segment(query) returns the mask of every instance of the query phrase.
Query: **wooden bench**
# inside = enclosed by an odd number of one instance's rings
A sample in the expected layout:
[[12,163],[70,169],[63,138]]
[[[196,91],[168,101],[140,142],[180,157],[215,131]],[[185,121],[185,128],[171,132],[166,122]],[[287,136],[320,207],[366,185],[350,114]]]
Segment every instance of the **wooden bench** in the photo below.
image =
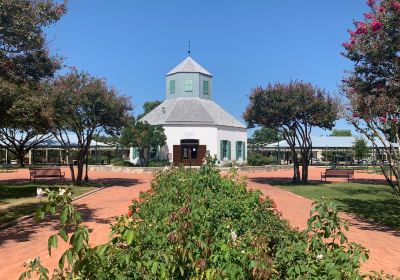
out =
[[65,175],[65,172],[62,172],[60,168],[31,168],[29,169],[30,173],[30,180],[32,180],[32,177],[35,183],[36,179],[37,178],[60,178],[60,182],[64,179]]
[[321,182],[322,182],[324,178],[325,180],[326,181],[328,177],[341,178],[347,178],[349,183],[351,179],[354,183],[354,170],[342,169],[327,169],[326,168],[325,173],[321,172]]

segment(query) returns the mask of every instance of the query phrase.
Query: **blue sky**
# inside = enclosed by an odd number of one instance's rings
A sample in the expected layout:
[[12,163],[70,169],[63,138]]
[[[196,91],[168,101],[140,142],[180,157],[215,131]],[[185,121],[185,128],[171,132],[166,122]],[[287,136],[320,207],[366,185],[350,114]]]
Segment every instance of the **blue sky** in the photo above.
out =
[[[55,25],[51,26],[47,33],[51,48],[54,52],[66,58],[65,64],[90,72],[93,76],[104,77],[124,95],[130,96],[135,108],[134,114],[142,113],[142,104],[146,101],[165,99],[165,74],[186,57],[188,41],[192,43],[192,57],[214,75],[214,100],[230,113],[241,120],[241,116],[248,103],[248,95],[253,87],[265,85],[269,82],[284,82],[295,79],[311,82],[326,89],[333,94],[338,93],[338,87],[346,69],[350,68],[350,63],[340,55],[342,44],[348,37],[346,30],[352,27],[352,19],[359,19],[368,8],[364,0],[344,0],[330,1],[312,0],[302,1],[286,0],[222,1],[128,0],[113,1],[99,0],[69,0],[68,13]],[[337,121],[337,128],[350,128],[345,121]],[[316,128],[312,134],[317,135],[330,133]]]

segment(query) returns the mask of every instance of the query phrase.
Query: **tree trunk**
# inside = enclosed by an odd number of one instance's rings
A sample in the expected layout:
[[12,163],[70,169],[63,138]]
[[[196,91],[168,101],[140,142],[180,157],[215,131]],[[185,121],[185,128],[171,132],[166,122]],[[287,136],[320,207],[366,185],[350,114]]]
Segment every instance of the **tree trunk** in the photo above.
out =
[[19,167],[21,167],[21,168],[25,167],[24,161],[25,155],[24,151],[18,150],[16,151],[17,155],[15,156],[17,156]]
[[75,172],[73,163],[71,163],[69,164],[71,176],[72,185],[75,185],[76,183],[75,176]]
[[88,170],[88,155],[86,156],[85,171],[85,179],[84,177],[85,182],[88,182],[89,181]]
[[303,158],[302,165],[302,184],[306,185],[307,183],[308,185],[308,172],[309,160]]
[[84,161],[81,159],[79,159],[78,161],[77,170],[78,168],[77,172],[76,183],[78,186],[82,184],[83,173],[84,169]]
[[292,150],[294,168],[294,172],[292,182],[295,183],[300,183],[300,176],[299,161],[295,149]]

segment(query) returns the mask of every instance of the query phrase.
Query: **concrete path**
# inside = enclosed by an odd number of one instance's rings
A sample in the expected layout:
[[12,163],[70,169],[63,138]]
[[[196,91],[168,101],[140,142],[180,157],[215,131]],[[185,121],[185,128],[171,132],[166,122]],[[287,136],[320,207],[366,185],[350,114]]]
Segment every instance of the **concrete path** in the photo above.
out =
[[[109,224],[113,221],[113,217],[126,213],[131,200],[138,197],[139,192],[147,190],[152,176],[148,174],[128,173],[106,173],[91,171],[91,179],[106,181],[114,186],[83,198],[76,202],[78,206],[84,213],[84,221],[91,231],[90,239],[92,244],[98,244],[106,241],[110,228]],[[38,225],[31,220],[26,220],[15,226],[0,230],[0,279],[17,279],[23,269],[22,264],[29,258],[40,256],[44,264],[50,267],[56,267],[60,254],[65,248],[64,244],[49,257],[47,251],[47,238],[52,234],[56,233],[56,223],[52,221],[47,221]],[[348,236],[351,241],[358,242],[370,249],[371,254],[370,259],[363,268],[365,271],[382,269],[393,274],[400,275],[400,233],[344,214],[351,224]],[[286,180],[291,176],[291,171],[275,171],[277,172],[248,173],[249,188],[257,188],[276,201],[278,210],[282,212],[284,218],[288,219],[293,226],[303,229],[309,216],[312,201],[294,194],[270,185],[265,181],[272,178]],[[0,180],[21,180],[21,178],[28,178],[28,170],[20,170],[12,173],[0,173]],[[358,173],[355,178],[378,179],[383,179],[379,176]],[[316,168],[312,168],[310,174],[311,179],[317,179],[321,170]]]

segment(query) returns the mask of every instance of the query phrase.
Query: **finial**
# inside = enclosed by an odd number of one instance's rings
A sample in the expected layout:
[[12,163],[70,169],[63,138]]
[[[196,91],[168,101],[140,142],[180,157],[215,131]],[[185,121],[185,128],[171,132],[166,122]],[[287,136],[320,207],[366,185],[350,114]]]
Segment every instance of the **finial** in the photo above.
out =
[[192,55],[191,54],[191,43],[189,40],[188,45],[188,56]]

